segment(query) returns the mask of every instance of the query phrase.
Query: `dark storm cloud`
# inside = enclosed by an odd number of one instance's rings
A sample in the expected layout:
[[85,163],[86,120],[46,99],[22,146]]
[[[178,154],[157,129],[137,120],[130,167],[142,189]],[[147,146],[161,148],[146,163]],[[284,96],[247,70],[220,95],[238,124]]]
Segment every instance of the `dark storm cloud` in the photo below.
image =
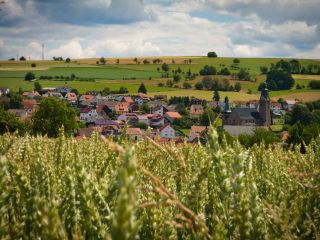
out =
[[217,10],[226,11],[230,13],[234,13],[244,17],[252,15],[256,15],[258,18],[262,19],[271,23],[282,23],[288,21],[301,21],[306,22],[309,24],[320,24],[320,4],[319,0],[206,0],[205,5],[212,8],[213,10]]
[[81,25],[110,24],[126,24],[146,20],[150,20],[154,18],[154,15],[145,11],[145,7],[141,0],[87,0],[37,0],[11,0],[14,2],[4,4],[4,9],[0,13],[0,26],[13,26],[19,24],[25,24],[35,18],[51,22]]

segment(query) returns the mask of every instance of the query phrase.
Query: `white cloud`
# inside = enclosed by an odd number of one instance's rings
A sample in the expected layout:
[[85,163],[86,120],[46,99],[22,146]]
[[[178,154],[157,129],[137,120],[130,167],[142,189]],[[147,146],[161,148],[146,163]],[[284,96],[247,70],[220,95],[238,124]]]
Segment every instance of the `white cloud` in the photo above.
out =
[[[8,58],[18,53],[37,58],[41,58],[40,43],[46,43],[46,57],[59,56],[75,58],[90,57],[123,57],[163,55],[205,55],[209,51],[216,51],[221,56],[255,57],[272,56],[285,56],[289,57],[300,56],[311,56],[315,57],[319,47],[319,26],[315,23],[310,23],[300,20],[290,20],[279,23],[273,23],[262,19],[258,16],[247,18],[239,18],[235,21],[228,22],[209,20],[203,17],[192,17],[192,9],[201,9],[205,6],[216,6],[217,11],[225,10],[230,12],[235,3],[243,5],[267,4],[275,0],[240,0],[234,1],[220,0],[216,2],[205,0],[193,0],[177,1],[172,4],[159,4],[155,1],[147,0],[148,4],[144,5],[142,11],[157,14],[152,21],[147,20],[122,24],[98,24],[90,26],[86,25],[74,25],[47,21],[41,22],[34,19],[35,24],[12,27],[1,27],[0,31],[4,33],[1,39],[6,49],[0,47],[0,58]],[[81,4],[89,4],[93,8],[98,2],[105,4],[104,8],[111,7],[114,0],[101,0],[87,1],[81,0]],[[140,7],[139,0],[135,0],[134,6]],[[280,4],[287,6],[289,1],[287,0]],[[217,14],[216,10],[212,10],[212,14]],[[127,14],[130,9],[126,9]],[[299,1],[295,0],[294,4]]]
[[79,58],[90,57],[94,57],[96,53],[92,50],[90,48],[86,49],[83,49],[78,39],[72,39],[71,41],[55,49],[50,50],[48,55],[52,57],[55,56],[61,56],[65,58],[69,57],[72,58]]

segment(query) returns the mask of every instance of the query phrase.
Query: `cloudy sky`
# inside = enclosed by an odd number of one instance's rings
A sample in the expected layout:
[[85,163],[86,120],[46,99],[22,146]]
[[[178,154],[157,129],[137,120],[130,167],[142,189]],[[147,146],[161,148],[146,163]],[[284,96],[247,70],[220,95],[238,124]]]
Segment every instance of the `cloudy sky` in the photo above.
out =
[[57,56],[76,58],[95,57],[124,57],[170,55],[205,55],[209,51],[216,51],[219,56],[230,57],[279,57],[320,58],[320,0],[315,0],[5,0],[0,6],[0,59],[5,59],[22,55],[32,59],[41,59],[41,43],[45,44],[45,54],[47,59]]

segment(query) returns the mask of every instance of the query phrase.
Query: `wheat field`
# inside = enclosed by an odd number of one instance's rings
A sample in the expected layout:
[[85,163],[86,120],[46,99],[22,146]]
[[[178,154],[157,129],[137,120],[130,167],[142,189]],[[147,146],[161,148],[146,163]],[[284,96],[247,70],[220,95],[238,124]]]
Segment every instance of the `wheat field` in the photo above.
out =
[[180,145],[168,144],[161,145],[150,139],[134,143],[123,137],[116,142],[111,139],[101,139],[97,136],[80,141],[61,135],[56,139],[41,137],[6,135],[0,137],[0,239],[7,239],[319,239],[320,221],[320,142],[319,138],[308,147],[306,154],[300,154],[299,149],[287,151],[278,145],[268,149],[263,146],[255,146],[248,150],[241,147],[237,142],[228,143],[212,128],[206,145],[185,143]]

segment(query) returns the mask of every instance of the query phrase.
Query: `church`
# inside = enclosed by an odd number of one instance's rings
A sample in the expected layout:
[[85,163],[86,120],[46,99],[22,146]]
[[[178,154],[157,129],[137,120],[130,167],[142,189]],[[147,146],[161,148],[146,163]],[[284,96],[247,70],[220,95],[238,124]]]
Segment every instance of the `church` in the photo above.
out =
[[271,124],[271,120],[270,99],[268,90],[266,82],[261,91],[261,97],[260,95],[259,105],[258,109],[246,108],[235,108],[231,110],[228,99],[226,97],[224,111],[222,116],[222,120],[224,129],[232,135],[238,135],[244,133],[251,134],[256,127],[261,127],[268,128]]

